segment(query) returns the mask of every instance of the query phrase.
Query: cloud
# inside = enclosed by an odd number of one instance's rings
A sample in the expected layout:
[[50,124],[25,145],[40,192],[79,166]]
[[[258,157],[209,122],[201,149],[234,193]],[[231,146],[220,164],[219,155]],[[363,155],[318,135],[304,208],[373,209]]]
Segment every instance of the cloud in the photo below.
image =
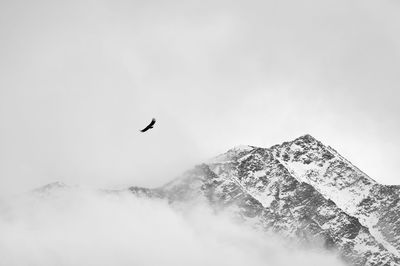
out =
[[[57,180],[100,187],[118,184],[137,184],[147,186],[159,186],[189,167],[239,144],[246,144],[267,147],[309,133],[334,147],[361,169],[378,180],[387,183],[397,183],[398,164],[396,147],[400,146],[398,113],[400,53],[399,4],[395,1],[319,1],[315,0],[251,1],[181,1],[134,1],[120,0],[55,2],[47,0],[0,1],[0,74],[0,176],[0,194],[13,192]],[[156,128],[146,136],[138,132],[153,117],[158,118]],[[365,144],[371,152],[365,153]]]
[[130,194],[106,195],[81,189],[61,191],[55,194],[41,198],[28,196],[0,201],[0,240],[1,266],[34,265],[40,266],[53,265],[67,266],[92,265],[100,266],[113,265],[117,266],[132,265],[138,266],[221,265],[231,266],[240,265],[258,266],[265,265],[275,266],[292,265],[341,265],[333,254],[323,254],[308,250],[297,251],[288,249],[282,240],[274,236],[267,236],[232,222],[227,216],[214,214],[204,205],[184,211],[177,211],[164,201],[139,199]]

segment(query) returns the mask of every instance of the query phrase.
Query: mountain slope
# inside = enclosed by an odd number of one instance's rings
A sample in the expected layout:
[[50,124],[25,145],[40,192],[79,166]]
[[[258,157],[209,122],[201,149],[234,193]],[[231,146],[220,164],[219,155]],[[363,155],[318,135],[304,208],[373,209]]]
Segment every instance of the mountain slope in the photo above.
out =
[[386,186],[379,184],[357,168],[330,147],[326,147],[320,142],[308,135],[306,135],[295,140],[272,148],[273,152],[278,160],[298,179],[311,185],[319,191],[326,197],[332,200],[342,209],[347,213],[358,218],[362,224],[368,227],[373,235],[393,253],[399,256],[400,243],[399,239],[400,233],[397,229],[400,225],[398,213],[399,209],[398,186]]
[[331,148],[324,145],[309,135],[305,135],[293,141],[284,143],[267,149],[248,146],[237,147],[185,173],[179,178],[157,189],[150,189],[131,187],[130,190],[137,195],[155,197],[163,197],[172,202],[189,202],[193,200],[204,200],[216,208],[229,209],[245,222],[251,223],[259,229],[276,232],[290,239],[302,242],[322,241],[325,247],[338,249],[343,258],[352,265],[400,265],[398,253],[399,248],[398,215],[398,186],[382,186],[366,175]]

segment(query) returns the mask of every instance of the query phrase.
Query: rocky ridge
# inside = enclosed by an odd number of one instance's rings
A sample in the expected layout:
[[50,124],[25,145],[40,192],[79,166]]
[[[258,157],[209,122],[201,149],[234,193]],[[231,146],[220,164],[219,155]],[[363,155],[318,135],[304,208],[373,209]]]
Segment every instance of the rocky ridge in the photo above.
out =
[[128,189],[138,196],[166,198],[172,203],[199,200],[206,201],[216,208],[232,210],[241,219],[262,230],[275,232],[287,238],[305,242],[322,241],[326,248],[338,250],[345,261],[352,265],[400,265],[400,245],[399,198],[400,186],[388,186],[377,183],[343,157],[331,147],[324,145],[310,135],[305,135],[294,140],[267,148],[248,146],[236,147],[221,155],[186,172],[182,176],[159,188],[153,189],[134,187]]

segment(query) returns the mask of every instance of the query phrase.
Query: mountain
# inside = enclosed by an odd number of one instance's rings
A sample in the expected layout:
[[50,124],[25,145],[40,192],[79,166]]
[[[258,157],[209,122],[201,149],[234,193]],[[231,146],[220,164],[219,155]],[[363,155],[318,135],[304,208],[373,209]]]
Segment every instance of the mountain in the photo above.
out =
[[57,191],[61,191],[65,190],[69,188],[69,186],[61,182],[57,181],[56,181],[35,189],[30,192],[33,193],[39,196],[47,196],[47,195],[56,193]]
[[208,203],[216,209],[230,210],[239,219],[261,230],[275,232],[291,240],[304,243],[322,242],[324,248],[337,250],[343,259],[350,265],[400,265],[400,209],[399,198],[400,186],[386,186],[376,182],[352,164],[331,147],[325,145],[308,134],[294,140],[267,148],[244,146],[234,148],[186,172],[180,177],[161,187],[153,189],[134,187],[128,189],[140,197],[154,197],[167,199],[172,203],[183,203],[200,200]]

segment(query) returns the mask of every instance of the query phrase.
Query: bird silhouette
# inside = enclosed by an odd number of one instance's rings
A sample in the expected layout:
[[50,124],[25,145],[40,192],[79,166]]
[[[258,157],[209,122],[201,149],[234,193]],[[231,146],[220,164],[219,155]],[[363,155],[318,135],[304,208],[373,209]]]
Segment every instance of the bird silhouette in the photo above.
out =
[[149,125],[148,125],[143,129],[139,131],[144,132],[145,132],[150,129],[153,128],[154,123],[155,125],[156,120],[157,119],[153,118]]

